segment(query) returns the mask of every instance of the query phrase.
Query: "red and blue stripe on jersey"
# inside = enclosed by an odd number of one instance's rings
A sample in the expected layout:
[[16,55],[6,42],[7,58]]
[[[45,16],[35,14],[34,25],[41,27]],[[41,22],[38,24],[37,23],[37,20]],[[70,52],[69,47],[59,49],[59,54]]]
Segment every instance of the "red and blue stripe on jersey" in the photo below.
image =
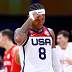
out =
[[42,29],[42,31],[40,32],[35,31],[31,29],[29,29],[29,37],[52,37],[51,33],[49,32],[48,28],[47,28],[43,26]]

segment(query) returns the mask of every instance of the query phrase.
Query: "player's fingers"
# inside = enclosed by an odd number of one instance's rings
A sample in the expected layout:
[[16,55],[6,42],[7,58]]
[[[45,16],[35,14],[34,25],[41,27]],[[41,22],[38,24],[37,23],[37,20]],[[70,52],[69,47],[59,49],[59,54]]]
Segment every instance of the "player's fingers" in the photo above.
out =
[[37,16],[37,17],[42,15],[38,14],[36,11],[32,13],[34,15],[32,16]]
[[41,14],[39,14],[35,11],[31,14],[34,16],[39,16]]

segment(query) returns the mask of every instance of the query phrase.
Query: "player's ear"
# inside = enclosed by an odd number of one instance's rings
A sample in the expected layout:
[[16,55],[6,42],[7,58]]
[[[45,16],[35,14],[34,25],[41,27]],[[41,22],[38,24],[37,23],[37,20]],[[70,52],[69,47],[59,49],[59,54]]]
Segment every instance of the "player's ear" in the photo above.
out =
[[67,39],[68,42],[69,40],[69,38],[65,38]]

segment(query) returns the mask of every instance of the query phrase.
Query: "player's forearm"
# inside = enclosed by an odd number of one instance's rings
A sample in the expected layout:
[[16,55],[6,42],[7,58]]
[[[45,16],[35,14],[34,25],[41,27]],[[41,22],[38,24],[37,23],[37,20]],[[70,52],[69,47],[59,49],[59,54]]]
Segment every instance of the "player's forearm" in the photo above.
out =
[[16,43],[20,45],[21,44],[25,41],[27,37],[28,31],[33,21],[31,18],[28,18],[28,19],[22,26],[16,34],[15,33],[14,39]]

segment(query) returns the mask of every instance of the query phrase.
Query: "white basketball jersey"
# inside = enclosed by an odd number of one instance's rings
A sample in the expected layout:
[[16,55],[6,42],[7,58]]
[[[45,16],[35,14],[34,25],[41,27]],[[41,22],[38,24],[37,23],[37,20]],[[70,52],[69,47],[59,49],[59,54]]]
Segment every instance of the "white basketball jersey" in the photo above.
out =
[[52,54],[51,50],[52,46],[52,37],[48,29],[44,27],[43,27],[41,32],[37,32],[31,29],[29,29],[29,32],[28,37],[25,43],[21,46],[19,46],[20,48],[19,47],[20,58],[22,70],[22,72],[53,72],[52,63]]
[[[67,62],[63,63],[62,60],[66,59],[67,56],[68,58],[72,59],[72,42],[69,42],[65,50],[62,50],[60,46],[58,45],[56,45],[57,54],[60,61],[62,67],[62,71],[65,72],[72,72],[72,65],[68,65],[68,63]],[[67,65],[69,66],[66,66]]]

